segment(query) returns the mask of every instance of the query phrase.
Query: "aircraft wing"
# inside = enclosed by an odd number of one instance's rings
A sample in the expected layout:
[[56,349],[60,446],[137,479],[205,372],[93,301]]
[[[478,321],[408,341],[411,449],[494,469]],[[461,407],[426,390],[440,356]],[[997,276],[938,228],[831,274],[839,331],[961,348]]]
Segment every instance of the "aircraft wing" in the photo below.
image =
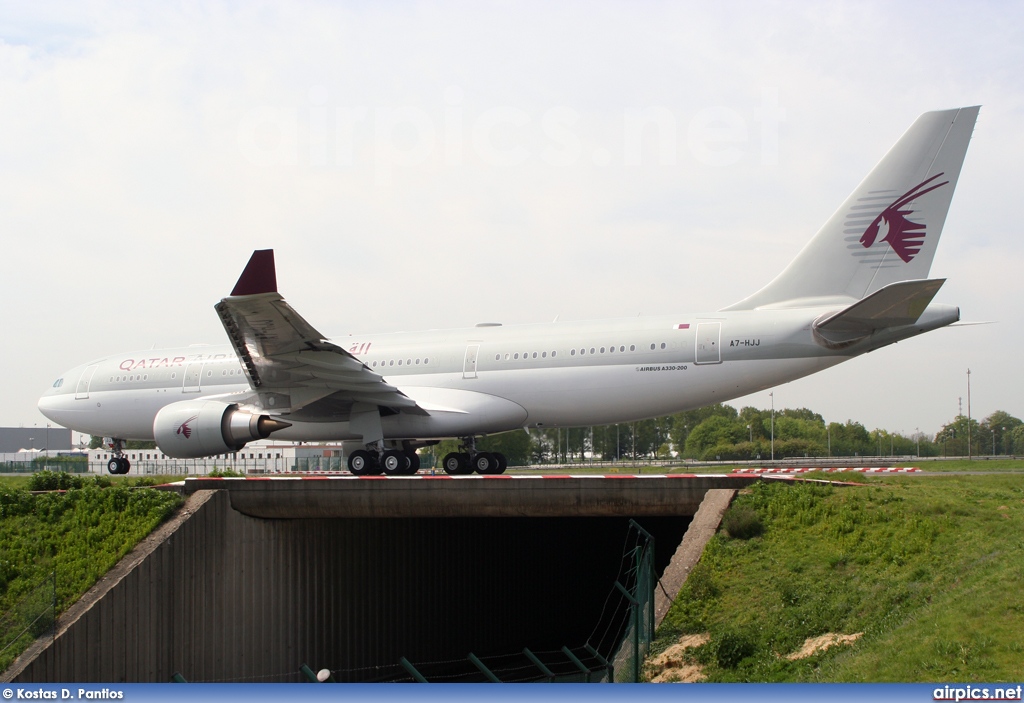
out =
[[385,415],[403,412],[426,415],[426,411],[348,352],[329,341],[290,306],[277,291],[273,250],[259,250],[254,252],[231,294],[214,306],[261,406],[266,410],[283,415],[303,412],[303,419],[348,420],[353,404],[366,404],[380,407]]

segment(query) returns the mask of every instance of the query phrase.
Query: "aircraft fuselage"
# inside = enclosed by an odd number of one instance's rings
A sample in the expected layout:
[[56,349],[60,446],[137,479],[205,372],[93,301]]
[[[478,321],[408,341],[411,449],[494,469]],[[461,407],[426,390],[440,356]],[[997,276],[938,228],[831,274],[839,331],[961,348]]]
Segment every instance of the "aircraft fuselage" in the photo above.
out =
[[[915,325],[885,330],[842,350],[825,349],[812,335],[812,322],[838,308],[826,306],[780,310],[760,310],[509,326],[487,325],[460,329],[361,335],[331,340],[430,412],[427,416],[399,413],[380,418],[385,438],[426,439],[497,433],[522,428],[613,424],[669,414],[746,395],[820,371],[862,353],[957,321],[957,308],[931,304]],[[41,398],[40,409],[55,422],[93,435],[152,440],[154,415],[163,407],[173,402],[217,396],[230,402],[233,395],[249,393],[250,387],[234,349],[227,345],[138,351],[110,356],[70,370]],[[280,440],[327,441],[359,439],[347,421],[331,421],[332,410],[315,404],[287,415],[290,426],[273,434]]]

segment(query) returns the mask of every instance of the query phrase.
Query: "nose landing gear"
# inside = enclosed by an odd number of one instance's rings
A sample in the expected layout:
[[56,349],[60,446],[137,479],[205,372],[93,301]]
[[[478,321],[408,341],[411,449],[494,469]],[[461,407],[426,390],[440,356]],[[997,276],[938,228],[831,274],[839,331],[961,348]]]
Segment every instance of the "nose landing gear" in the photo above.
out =
[[113,438],[104,438],[104,443],[107,445],[114,456],[108,461],[108,472],[113,475],[123,475],[129,472],[131,465],[127,457],[123,456],[123,446],[124,440]]

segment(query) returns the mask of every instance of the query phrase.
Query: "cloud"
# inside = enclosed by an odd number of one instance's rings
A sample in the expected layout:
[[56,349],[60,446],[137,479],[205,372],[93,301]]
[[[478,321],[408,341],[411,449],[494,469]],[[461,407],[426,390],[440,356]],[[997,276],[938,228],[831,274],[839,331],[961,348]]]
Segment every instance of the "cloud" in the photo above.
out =
[[[1013,320],[1020,246],[1009,207],[1022,155],[1019,10],[942,2],[929,8],[866,3],[743,5],[579,3],[558,4],[259,4],[6,6],[0,33],[0,186],[8,266],[2,283],[10,330],[1,355],[11,399],[0,416],[5,424],[40,422],[34,400],[60,370],[116,350],[224,338],[211,307],[230,287],[253,247],[276,247],[282,291],[309,320],[329,333],[457,326],[493,319],[507,323],[716,309],[750,294],[782,269],[916,116],[929,108],[985,104],[932,273],[951,279],[939,297],[979,316]],[[1020,333],[1009,323],[983,337],[970,330],[940,332],[800,382],[796,404],[856,409],[864,422],[933,430],[952,414],[956,385],[936,382],[931,372],[940,365],[979,363],[1004,379],[982,403],[1020,415],[1022,391],[1010,370]],[[864,375],[878,379],[869,402],[861,402]],[[654,115],[639,131],[633,117]]]

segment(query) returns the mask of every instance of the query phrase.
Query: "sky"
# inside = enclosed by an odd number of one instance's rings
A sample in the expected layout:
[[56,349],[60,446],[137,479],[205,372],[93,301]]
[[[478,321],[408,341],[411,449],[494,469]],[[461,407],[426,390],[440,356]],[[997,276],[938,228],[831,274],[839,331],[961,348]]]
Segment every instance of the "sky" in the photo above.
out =
[[[0,239],[3,245],[0,426],[45,426],[35,401],[59,375],[80,363],[121,351],[226,340],[212,305],[229,292],[253,249],[275,248],[280,292],[314,327],[331,336],[370,332],[713,311],[745,298],[780,272],[921,112],[979,104],[983,107],[930,273],[948,281],[934,300],[961,307],[963,320],[995,323],[937,330],[774,389],[774,407],[810,407],[830,422],[860,421],[869,429],[933,434],[967,407],[968,367],[973,418],[1001,410],[1024,418],[1019,301],[1024,299],[1024,236],[1009,207],[1024,185],[1024,4],[1007,2],[360,2],[0,3]],[[730,402],[767,408],[773,400],[764,392]]]

